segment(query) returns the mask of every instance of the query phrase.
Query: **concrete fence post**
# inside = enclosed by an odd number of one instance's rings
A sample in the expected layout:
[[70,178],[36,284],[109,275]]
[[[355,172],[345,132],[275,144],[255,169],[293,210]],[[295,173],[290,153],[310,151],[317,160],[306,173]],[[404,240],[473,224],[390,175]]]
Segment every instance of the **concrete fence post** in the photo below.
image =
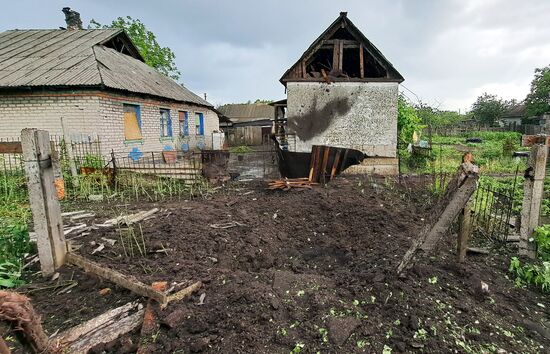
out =
[[544,183],[546,164],[548,153],[548,146],[545,144],[536,144],[532,146],[527,169],[525,174],[524,193],[521,214],[520,240],[519,247],[519,254],[534,258],[536,257],[535,243],[530,240],[535,228],[539,226],[541,205],[544,192]]
[[37,240],[38,252],[43,276],[50,276],[55,273],[56,269],[64,264],[67,250],[65,240],[61,215],[61,211],[54,182],[54,173],[49,135],[47,131],[32,129],[23,129],[21,135],[21,141],[29,194],[29,198]]

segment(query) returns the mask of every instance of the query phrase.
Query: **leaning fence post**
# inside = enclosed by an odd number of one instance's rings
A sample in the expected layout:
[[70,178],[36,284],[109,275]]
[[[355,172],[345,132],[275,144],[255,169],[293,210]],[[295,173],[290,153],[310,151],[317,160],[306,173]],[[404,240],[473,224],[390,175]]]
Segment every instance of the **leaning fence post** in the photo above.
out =
[[521,213],[520,241],[519,246],[519,254],[534,258],[536,255],[535,243],[530,241],[535,228],[538,226],[540,219],[540,212],[544,189],[544,183],[546,163],[548,154],[548,146],[545,144],[534,144],[532,147],[527,169],[525,172],[524,195]]
[[21,135],[22,148],[29,193],[29,198],[37,240],[38,252],[43,277],[53,275],[57,268],[65,264],[66,248],[60,206],[56,193],[49,135],[47,131],[32,129],[23,129]]
[[458,262],[460,263],[464,262],[467,250],[468,245],[468,241],[471,233],[471,202],[468,202],[464,208],[459,216],[459,230],[457,242],[457,248]]

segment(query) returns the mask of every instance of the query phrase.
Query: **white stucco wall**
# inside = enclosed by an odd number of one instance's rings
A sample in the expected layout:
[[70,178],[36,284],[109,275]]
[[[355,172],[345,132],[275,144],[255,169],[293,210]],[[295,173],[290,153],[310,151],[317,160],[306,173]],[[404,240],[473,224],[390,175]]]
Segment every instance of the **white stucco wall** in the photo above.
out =
[[287,87],[287,106],[289,121],[289,133],[296,133],[296,151],[309,152],[312,145],[326,145],[361,150],[369,156],[396,158],[397,132],[397,117],[398,83],[350,82],[327,83],[311,82],[288,82]]

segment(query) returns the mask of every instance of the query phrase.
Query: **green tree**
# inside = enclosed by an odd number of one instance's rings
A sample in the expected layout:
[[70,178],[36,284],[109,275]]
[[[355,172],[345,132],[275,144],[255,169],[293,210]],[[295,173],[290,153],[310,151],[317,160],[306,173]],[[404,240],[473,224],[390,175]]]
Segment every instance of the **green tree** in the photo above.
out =
[[492,125],[506,112],[508,108],[508,103],[495,95],[484,93],[483,95],[479,96],[472,106],[472,110],[471,111],[475,120],[484,125]]
[[402,145],[407,144],[412,142],[413,135],[415,131],[420,132],[424,127],[422,124],[422,119],[418,115],[415,109],[408,101],[404,96],[400,95],[398,101],[398,129],[399,139],[398,144]]
[[119,17],[112,21],[111,25],[103,25],[92,19],[89,24],[88,28],[119,28],[124,29],[144,59],[146,64],[152,67],[161,73],[175,80],[179,79],[181,75],[175,64],[175,55],[171,49],[167,47],[161,47],[158,43],[155,34],[147,29],[145,25],[138,19],[134,19],[129,16],[124,17]]
[[550,98],[550,65],[543,68],[539,68],[535,69],[535,76],[531,83],[531,89],[525,101],[526,105],[526,113],[527,117],[540,115],[550,111],[550,106],[549,102]]

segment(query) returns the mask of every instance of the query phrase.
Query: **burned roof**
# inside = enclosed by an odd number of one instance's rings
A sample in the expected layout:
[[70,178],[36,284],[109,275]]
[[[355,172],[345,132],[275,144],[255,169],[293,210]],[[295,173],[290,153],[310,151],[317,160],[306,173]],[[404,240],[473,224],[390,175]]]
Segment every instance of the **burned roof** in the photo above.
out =
[[347,17],[347,12],[341,12],[339,17],[318,37],[302,55],[298,61],[284,73],[280,80],[285,86],[288,81],[375,81],[400,82],[404,81],[403,77],[384,56]]
[[211,104],[174,81],[158,72],[146,64],[137,49],[122,29],[101,29],[67,30],[11,30],[0,33],[0,88],[77,88],[108,88],[128,92],[149,95],[172,100],[211,107]]
[[262,120],[274,120],[274,107],[267,104],[261,103],[252,103],[250,104],[227,104],[218,108],[219,111],[233,122],[236,123],[250,122]]

